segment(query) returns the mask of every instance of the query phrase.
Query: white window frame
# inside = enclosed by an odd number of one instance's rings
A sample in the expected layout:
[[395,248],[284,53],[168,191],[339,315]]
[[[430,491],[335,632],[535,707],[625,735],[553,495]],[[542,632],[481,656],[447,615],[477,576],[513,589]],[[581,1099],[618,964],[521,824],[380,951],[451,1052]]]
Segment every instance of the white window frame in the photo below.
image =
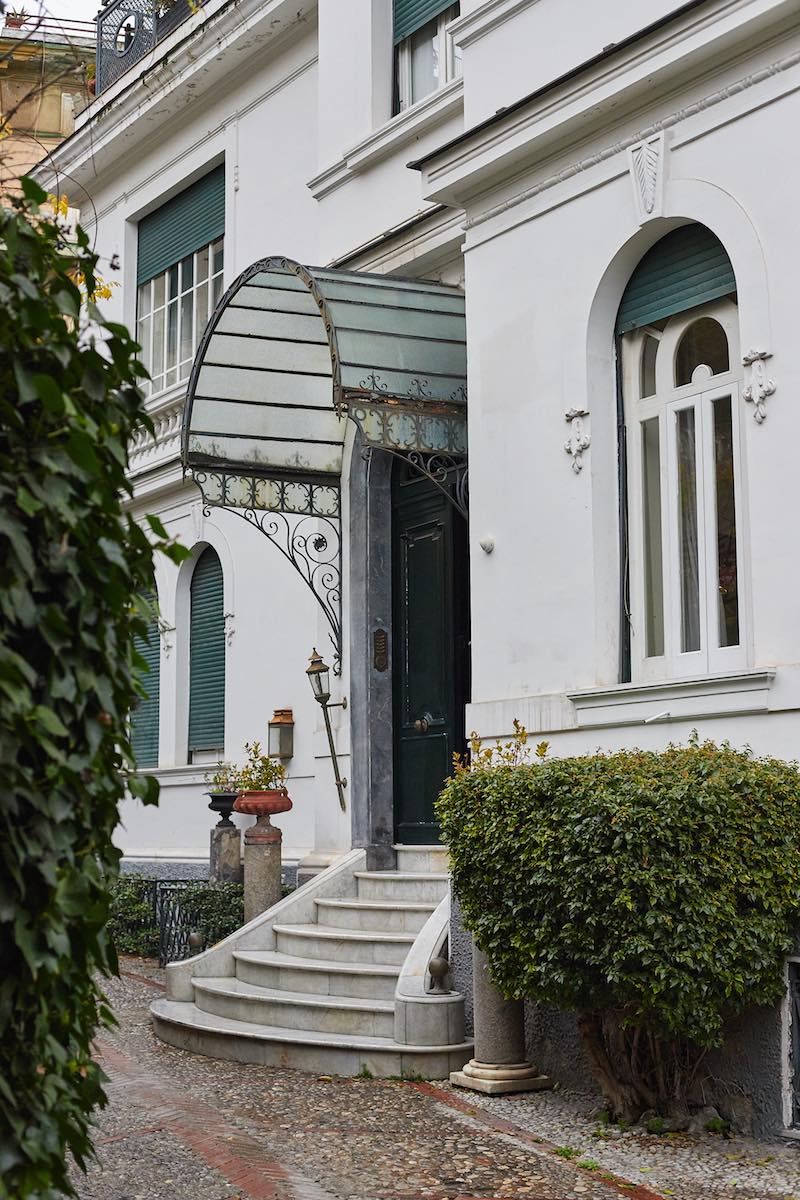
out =
[[[461,75],[460,62],[456,57],[455,47],[447,26],[458,18],[460,11],[460,3],[450,5],[439,16],[420,28],[424,28],[435,20],[437,25],[436,37],[438,46],[439,61],[442,69],[438,83],[427,95],[432,94]],[[413,34],[399,42],[395,49],[396,90],[398,113],[405,111],[426,97],[422,96],[412,99],[412,62],[411,45],[412,39],[420,30],[416,30]]]
[[[136,338],[142,347],[141,360],[152,376],[152,381],[143,381],[142,387],[145,395],[156,396],[188,378],[195,353],[204,330],[222,294],[224,267],[224,235],[208,243],[137,288],[136,315]],[[174,365],[167,366],[169,304],[175,304],[176,318],[176,348]],[[184,320],[184,300],[191,295],[191,334],[188,344],[191,352],[185,357],[180,357]],[[164,314],[161,332],[161,358],[162,370],[154,370],[156,314]],[[177,297],[169,299],[169,278],[172,271],[178,269]],[[202,280],[198,280],[199,259],[208,252],[208,273]],[[188,259],[192,259],[192,284],[184,287],[184,264]],[[163,286],[163,304],[155,304],[160,282]],[[146,313],[143,308],[146,295],[149,299]],[[205,304],[202,303],[201,291],[205,287]]]
[[[749,609],[747,579],[745,484],[741,410],[741,369],[737,306],[727,298],[670,317],[662,330],[645,326],[621,337],[624,415],[626,429],[631,666],[633,682],[651,682],[664,679],[694,677],[740,669],[749,665]],[[719,646],[716,541],[716,503],[712,411],[714,400],[731,398],[732,438],[735,502],[738,617],[739,645]],[[676,438],[677,414],[688,408],[695,408],[695,425],[700,636],[700,650],[684,652],[681,648],[679,489]],[[659,420],[659,470],[661,505],[661,538],[663,593],[664,653],[655,657],[646,655],[644,478],[642,447],[642,422],[655,418]],[[701,377],[679,388],[674,384],[677,349],[686,330],[702,317],[710,317],[721,324],[728,338],[729,371],[715,376],[697,370]],[[641,359],[647,335],[659,340],[655,369],[656,389],[654,396],[641,397]]]

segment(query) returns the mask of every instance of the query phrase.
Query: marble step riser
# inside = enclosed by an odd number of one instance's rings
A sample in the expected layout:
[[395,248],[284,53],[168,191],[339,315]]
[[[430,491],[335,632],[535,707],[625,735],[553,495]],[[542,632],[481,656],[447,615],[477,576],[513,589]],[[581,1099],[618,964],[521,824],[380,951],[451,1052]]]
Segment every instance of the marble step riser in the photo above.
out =
[[449,863],[448,852],[443,849],[432,850],[420,849],[409,846],[397,848],[397,872],[444,873],[449,872]]
[[219,1033],[180,1025],[154,1014],[153,1020],[156,1033],[162,1040],[175,1047],[214,1058],[317,1073],[352,1076],[368,1071],[375,1077],[421,1076],[431,1079],[446,1079],[451,1071],[459,1070],[471,1058],[472,1050],[422,1052],[414,1054],[389,1049],[361,1051],[335,1047],[315,1047],[292,1043],[290,1038],[280,1041],[261,1041],[239,1034]]
[[449,882],[421,877],[417,880],[401,880],[357,879],[358,899],[372,901],[395,900],[403,902],[416,902],[438,904],[447,893]]
[[317,914],[319,923],[328,926],[358,931],[382,933],[419,932],[435,909],[433,903],[429,908],[408,910],[400,908],[394,908],[389,905],[377,909],[332,905],[322,901],[317,901]]
[[370,1037],[394,1037],[394,1012],[377,1012],[283,1002],[273,997],[263,999],[243,996],[234,993],[206,992],[195,988],[195,1003],[199,1009],[210,1014],[261,1025],[275,1026],[288,1031],[303,1030],[321,1033],[348,1034]]
[[412,942],[387,942],[376,939],[352,940],[306,936],[276,931],[277,949],[280,953],[297,957],[341,961],[352,963],[402,965],[411,947]]
[[237,961],[236,974],[241,981],[258,986],[299,993],[306,993],[323,996],[329,995],[362,999],[393,999],[396,988],[397,977],[369,974],[367,966],[358,974],[308,970],[249,963]]

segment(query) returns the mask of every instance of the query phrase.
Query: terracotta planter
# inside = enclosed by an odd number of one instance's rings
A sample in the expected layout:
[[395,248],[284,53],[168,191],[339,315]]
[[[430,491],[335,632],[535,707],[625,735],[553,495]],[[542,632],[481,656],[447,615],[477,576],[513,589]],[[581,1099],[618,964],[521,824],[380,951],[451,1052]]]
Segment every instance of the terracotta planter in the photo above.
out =
[[242,791],[239,795],[234,805],[234,811],[260,818],[287,811],[292,808],[292,803],[285,788],[277,788],[279,789]]

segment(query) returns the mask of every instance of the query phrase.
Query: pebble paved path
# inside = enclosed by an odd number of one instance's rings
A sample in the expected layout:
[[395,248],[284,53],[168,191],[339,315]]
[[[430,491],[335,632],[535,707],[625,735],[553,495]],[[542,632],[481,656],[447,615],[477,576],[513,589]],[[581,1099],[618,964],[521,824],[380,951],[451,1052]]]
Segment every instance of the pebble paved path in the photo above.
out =
[[[513,1200],[617,1200],[621,1194],[635,1200],[701,1200],[703,1190],[656,1190],[614,1175],[604,1166],[590,1171],[560,1157],[529,1122],[513,1120],[513,1110],[473,1104],[471,1095],[424,1083],[336,1078],[211,1060],[167,1047],[153,1038],[147,1007],[162,986],[162,974],[138,960],[122,961],[123,978],[108,983],[107,991],[120,1025],[102,1034],[97,1052],[108,1077],[109,1106],[99,1116],[95,1141],[98,1157],[86,1176],[76,1171],[74,1181],[80,1200],[478,1200]],[[730,1193],[761,1200],[753,1191]]]

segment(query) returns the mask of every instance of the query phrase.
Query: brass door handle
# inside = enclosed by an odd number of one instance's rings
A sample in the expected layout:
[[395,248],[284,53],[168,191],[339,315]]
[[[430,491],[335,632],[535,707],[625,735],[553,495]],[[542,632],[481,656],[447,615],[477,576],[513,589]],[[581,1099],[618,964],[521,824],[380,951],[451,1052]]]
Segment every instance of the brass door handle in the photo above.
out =
[[418,718],[414,723],[414,727],[417,732],[423,734],[428,732],[429,726],[429,721],[427,717]]

